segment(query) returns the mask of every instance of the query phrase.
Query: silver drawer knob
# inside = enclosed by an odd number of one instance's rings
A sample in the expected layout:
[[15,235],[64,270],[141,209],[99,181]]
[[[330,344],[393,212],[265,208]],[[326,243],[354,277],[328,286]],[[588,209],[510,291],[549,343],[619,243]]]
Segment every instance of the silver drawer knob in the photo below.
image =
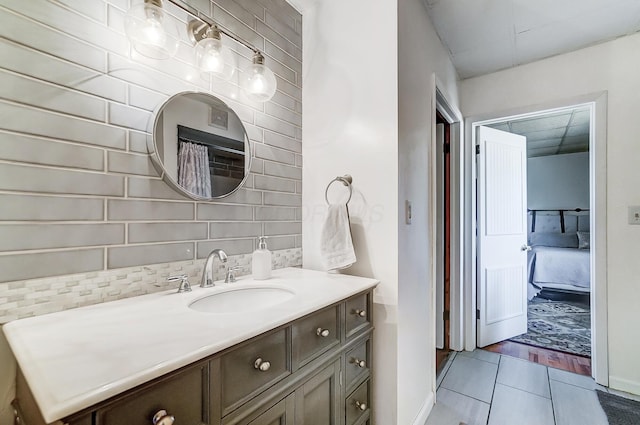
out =
[[355,309],[357,310],[353,310],[352,313],[353,314],[360,317],[366,317],[366,310],[365,310]]
[[366,366],[366,362],[357,358],[352,358],[352,363],[356,364],[357,366],[361,368],[365,368]]
[[316,334],[319,336],[323,337],[327,337],[330,335],[330,331],[327,329],[317,328]]
[[176,419],[172,416],[168,415],[167,411],[165,410],[159,410],[158,412],[153,415],[152,421],[154,425],[172,425]]
[[355,404],[356,407],[362,411],[365,411],[367,409],[367,405],[358,401],[356,401]]
[[254,363],[254,368],[259,371],[264,372],[268,371],[270,368],[270,362],[266,361],[263,361],[262,358],[257,358]]

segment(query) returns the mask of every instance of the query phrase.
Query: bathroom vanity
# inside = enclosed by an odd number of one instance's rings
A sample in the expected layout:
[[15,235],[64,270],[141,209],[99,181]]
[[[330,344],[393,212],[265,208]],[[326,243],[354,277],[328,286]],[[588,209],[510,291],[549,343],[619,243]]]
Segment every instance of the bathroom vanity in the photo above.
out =
[[259,425],[358,425],[370,423],[372,292],[377,280],[299,269],[282,269],[274,272],[274,277],[266,281],[254,281],[247,277],[230,284],[218,284],[213,288],[197,288],[187,293],[164,292],[11,322],[4,329],[20,368],[17,380],[17,399],[25,425],[37,425],[60,422],[75,425],[236,425],[244,424]]

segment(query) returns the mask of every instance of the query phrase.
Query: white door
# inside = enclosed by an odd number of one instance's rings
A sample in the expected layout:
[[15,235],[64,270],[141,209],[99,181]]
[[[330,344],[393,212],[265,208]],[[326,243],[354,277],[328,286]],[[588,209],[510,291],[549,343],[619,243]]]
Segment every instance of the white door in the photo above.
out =
[[521,136],[485,127],[479,127],[477,155],[478,183],[477,195],[478,267],[478,315],[477,332],[478,346],[483,347],[525,333],[527,329],[527,224],[526,138]]

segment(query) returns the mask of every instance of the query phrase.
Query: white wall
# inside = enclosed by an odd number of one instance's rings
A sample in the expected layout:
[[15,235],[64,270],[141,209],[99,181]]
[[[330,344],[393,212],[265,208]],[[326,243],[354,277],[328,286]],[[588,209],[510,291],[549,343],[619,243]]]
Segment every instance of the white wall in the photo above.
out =
[[640,350],[640,328],[636,325],[640,320],[640,292],[639,288],[640,264],[637,259],[640,255],[640,226],[627,225],[627,206],[640,204],[640,168],[638,162],[640,147],[636,137],[640,132],[640,73],[640,33],[578,51],[511,69],[463,81],[460,86],[462,109],[466,116],[494,113],[527,106],[559,102],[578,96],[607,90],[608,94],[607,131],[607,232],[608,256],[607,261],[609,362],[610,386],[616,388],[640,394],[640,370],[637,354]]
[[[303,60],[303,154],[305,161],[303,168],[303,265],[320,270],[319,241],[325,207],[324,194],[327,183],[336,176],[348,173],[353,176],[354,195],[349,205],[358,262],[347,273],[379,278],[381,283],[375,293],[374,378],[373,398],[374,422],[380,424],[423,424],[432,406],[433,398],[434,339],[431,302],[429,213],[430,155],[433,109],[433,71],[447,85],[443,89],[457,101],[456,74],[430,23],[423,5],[419,0],[401,0],[397,2],[356,0],[352,1],[325,0],[304,7]],[[412,226],[404,226],[404,199],[413,200],[414,220]],[[330,193],[331,199],[338,199],[340,186],[335,184]]]
[[[399,173],[397,206],[399,211],[398,232],[398,361],[398,424],[423,424],[432,406],[433,398],[435,347],[433,298],[435,289],[432,280],[432,240],[435,236],[431,227],[435,207],[432,203],[431,187],[433,172],[431,153],[434,141],[432,123],[435,116],[433,85],[433,72],[442,85],[438,88],[447,96],[451,107],[458,108],[457,74],[430,21],[421,0],[398,0],[398,19],[399,151],[398,163]],[[405,200],[412,201],[413,218],[411,225],[407,225],[404,218]]]
[[589,152],[576,153],[528,158],[527,165],[527,193],[529,209],[573,209],[578,208],[589,209]]
[[[326,208],[324,196],[326,186],[334,177],[348,173],[353,176],[354,195],[349,204],[357,263],[346,273],[378,278],[381,282],[374,294],[375,307],[374,366],[376,370],[372,403],[376,424],[397,424],[397,302],[398,294],[397,221],[398,178],[397,93],[397,57],[396,2],[381,0],[323,0],[303,10],[303,156],[305,160],[303,168],[303,264],[305,268],[322,269],[319,248],[320,233]],[[333,200],[338,198],[341,187],[334,183],[331,194]]]

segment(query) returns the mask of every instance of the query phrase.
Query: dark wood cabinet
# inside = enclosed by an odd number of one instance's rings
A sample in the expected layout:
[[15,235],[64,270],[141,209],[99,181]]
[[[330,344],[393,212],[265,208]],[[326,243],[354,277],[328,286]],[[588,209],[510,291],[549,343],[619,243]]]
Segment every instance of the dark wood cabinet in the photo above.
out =
[[[175,425],[361,425],[370,423],[371,336],[373,332],[371,310],[371,290],[315,312],[147,383],[65,418],[63,422],[72,425],[153,425],[152,419],[157,412],[163,410],[170,416],[175,417]],[[23,408],[38,413],[32,417],[41,418],[24,380],[18,379],[17,393],[25,395],[19,401]],[[43,425],[44,421],[32,420],[26,425]]]

